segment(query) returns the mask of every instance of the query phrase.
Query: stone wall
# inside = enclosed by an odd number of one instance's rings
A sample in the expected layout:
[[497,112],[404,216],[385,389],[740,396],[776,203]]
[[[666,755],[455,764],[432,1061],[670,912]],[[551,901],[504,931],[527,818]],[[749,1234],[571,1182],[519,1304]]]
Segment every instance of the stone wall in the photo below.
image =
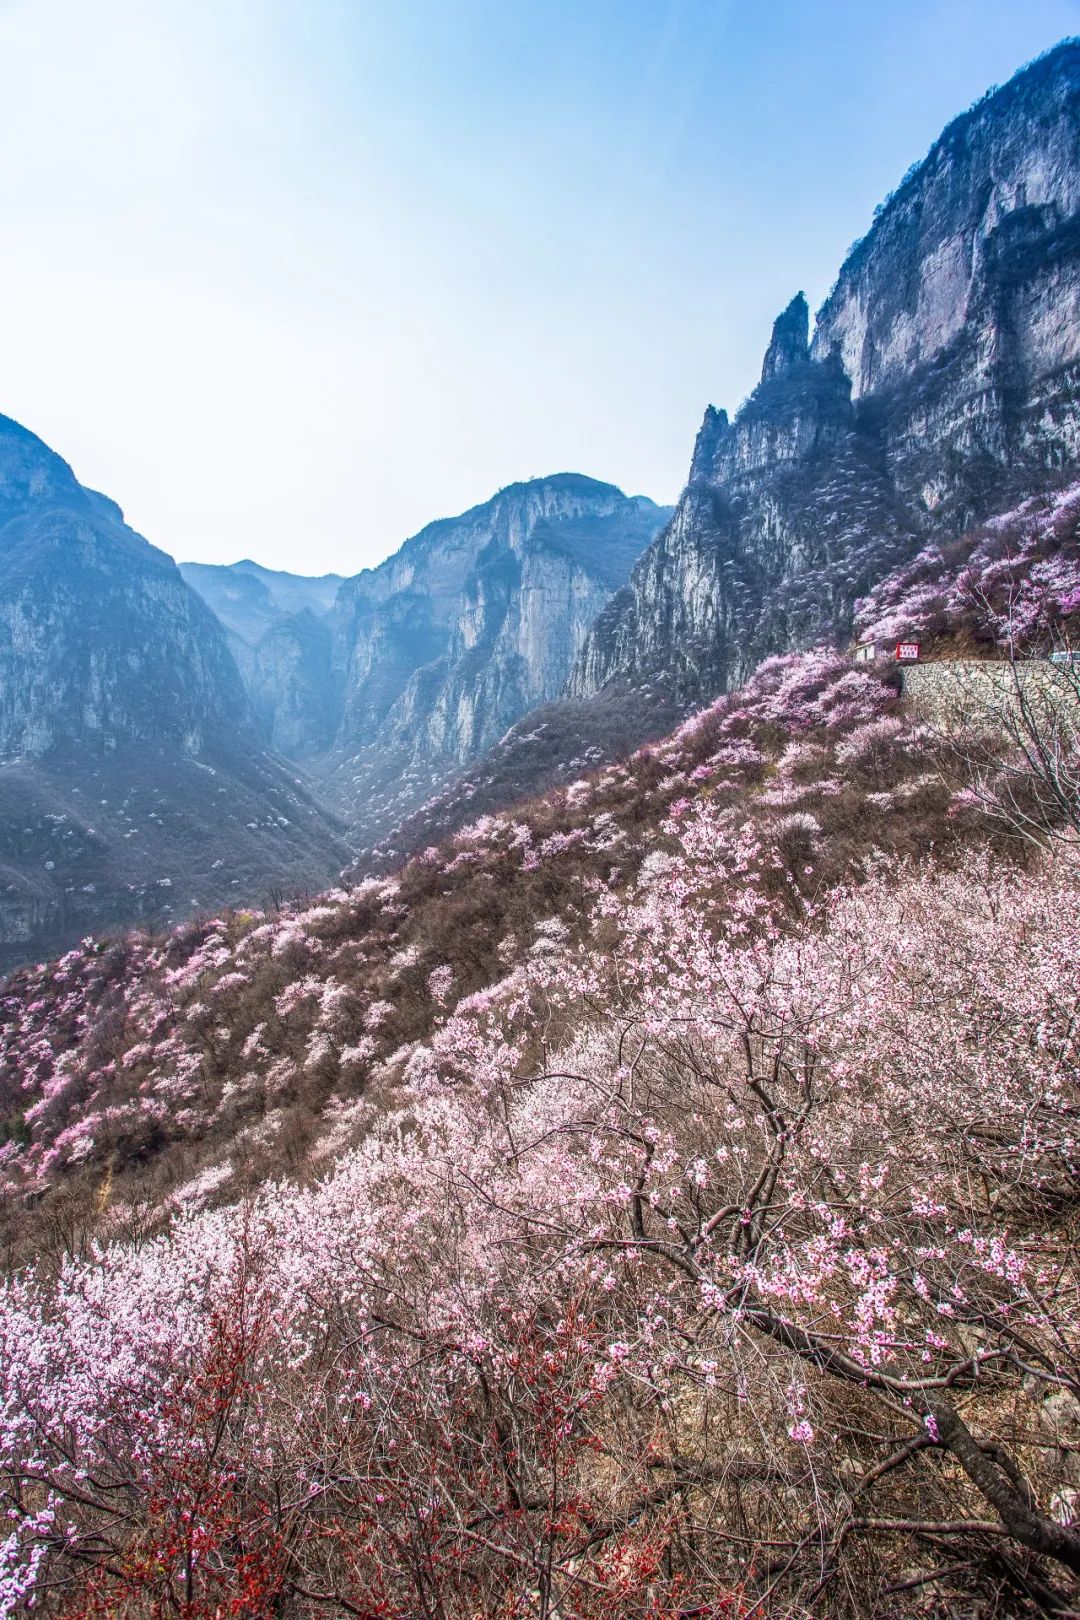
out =
[[1012,664],[1006,661],[949,660],[909,666],[902,671],[902,695],[921,716],[935,726],[949,730],[984,722],[995,726],[1006,722],[1026,704],[1035,717],[1058,718],[1065,712],[1080,719],[1080,667],[1062,667],[1044,659],[1029,659]]

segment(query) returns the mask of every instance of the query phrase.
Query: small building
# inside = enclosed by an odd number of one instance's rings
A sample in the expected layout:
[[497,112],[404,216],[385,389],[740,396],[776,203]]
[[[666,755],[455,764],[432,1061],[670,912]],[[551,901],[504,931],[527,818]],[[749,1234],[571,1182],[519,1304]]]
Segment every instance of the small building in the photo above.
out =
[[857,664],[871,663],[878,660],[893,657],[900,663],[919,663],[922,655],[921,642],[905,638],[893,644],[877,640],[872,637],[865,637],[855,645],[853,656]]
[[902,696],[922,718],[944,731],[955,731],[974,724],[1004,729],[1007,735],[1014,734],[1019,713],[1021,727],[1046,722],[1056,734],[1069,737],[1076,735],[1080,689],[1073,668],[1054,663],[1049,657],[1033,657],[1015,661],[987,659],[929,660],[907,664],[902,673]]

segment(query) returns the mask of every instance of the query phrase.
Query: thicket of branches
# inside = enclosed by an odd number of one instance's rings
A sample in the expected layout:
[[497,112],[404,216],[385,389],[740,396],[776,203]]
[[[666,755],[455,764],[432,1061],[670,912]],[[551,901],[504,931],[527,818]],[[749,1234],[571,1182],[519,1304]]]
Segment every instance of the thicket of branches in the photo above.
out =
[[162,940],[92,943],[7,985],[2,1009],[0,1190],[13,1254],[39,1250],[0,1290],[0,1616],[364,1616],[403,1620],[837,1617],[1074,1615],[1080,1605],[1080,1305],[1077,1257],[1080,1043],[1080,857],[1074,669],[1034,683],[1008,660],[940,726],[903,709],[893,683],[821,650],[767,661],[751,683],[621,766],[466,830],[386,878],[273,917],[216,917]]
[[31,1591],[40,1614],[512,1616],[871,1615],[898,1612],[1069,1613],[1076,1591],[1080,1317],[1075,1248],[1080,870],[1070,847],[1026,875],[974,858],[959,871],[883,870],[793,926],[752,834],[736,840],[710,805],[680,806],[630,894],[601,899],[607,950],[583,952],[552,922],[502,983],[461,1003],[412,1059],[395,1111],[372,1116],[365,1141],[314,1188],[271,1187],[250,1204],[182,1219],[169,1236],[68,1262],[57,1281],[24,1273],[6,1289],[0,1316],[5,1486],[11,1517],[0,1602],[11,1613]]

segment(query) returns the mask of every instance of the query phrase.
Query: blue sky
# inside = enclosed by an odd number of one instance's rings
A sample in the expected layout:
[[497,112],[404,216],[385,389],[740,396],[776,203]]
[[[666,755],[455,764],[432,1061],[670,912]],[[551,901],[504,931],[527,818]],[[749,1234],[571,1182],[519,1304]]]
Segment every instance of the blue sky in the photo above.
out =
[[572,468],[666,500],[678,494],[705,404],[736,406],[755,381],[773,317],[800,286],[816,307],[877,203],[957,112],[1032,56],[1080,27],[1080,0],[572,0],[0,0],[0,214],[6,227],[0,331],[0,409],[34,429],[71,461],[82,480],[120,500],[134,526],[178,557],[350,573],[381,558],[428,520],[464,509],[511,480]]

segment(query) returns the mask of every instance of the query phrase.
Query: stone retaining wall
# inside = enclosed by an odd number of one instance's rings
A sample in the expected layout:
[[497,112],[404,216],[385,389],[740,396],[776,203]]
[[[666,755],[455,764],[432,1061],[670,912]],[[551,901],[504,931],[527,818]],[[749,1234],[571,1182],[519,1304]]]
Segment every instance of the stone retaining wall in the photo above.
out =
[[1012,664],[1006,661],[954,660],[916,664],[902,669],[903,696],[925,720],[949,730],[981,721],[993,724],[1000,721],[1021,702],[1027,702],[1037,714],[1040,709],[1047,715],[1060,716],[1063,709],[1080,718],[1080,667],[1057,666],[1046,659],[1029,659]]

